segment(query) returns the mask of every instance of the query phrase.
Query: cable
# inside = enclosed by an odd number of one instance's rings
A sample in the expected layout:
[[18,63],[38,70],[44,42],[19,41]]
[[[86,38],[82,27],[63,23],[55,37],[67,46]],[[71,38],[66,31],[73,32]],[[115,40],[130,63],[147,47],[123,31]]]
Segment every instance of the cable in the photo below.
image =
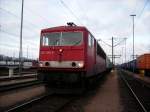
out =
[[0,11],[1,10],[7,13],[8,14],[9,14],[17,18],[18,18],[18,16],[7,10],[0,7]]
[[[2,32],[11,36],[18,37],[20,36],[16,34],[15,34],[2,30],[0,30],[0,32]],[[15,40],[18,41],[20,40]],[[14,39],[13,37],[12,39]],[[10,36],[10,38],[11,38],[11,37]]]
[[107,43],[101,39],[97,40],[100,41],[101,41],[106,45],[110,47],[111,47],[113,46]]
[[18,44],[18,46],[15,44],[11,45],[13,44],[4,43],[0,43],[0,47],[1,46],[7,47],[6,46],[10,48],[18,48],[19,46]]
[[141,11],[138,17],[140,18],[143,13],[145,8],[147,5],[149,1],[150,0],[147,0],[144,5],[144,6]]
[[[19,35],[12,33],[2,30],[0,30],[0,32],[2,32],[9,35],[14,37],[18,37],[19,40]],[[36,44],[29,40],[23,40],[27,42],[27,43],[31,43],[31,45],[35,44],[34,45]],[[15,38],[9,37],[10,38],[18,42],[20,41]]]
[[116,47],[117,46],[126,40],[127,39],[124,39],[122,40],[112,47]]
[[[7,10],[0,7],[0,10],[5,12],[10,15],[11,15],[16,18],[20,20],[20,17],[16,15],[10,11]],[[32,31],[33,29],[33,25],[34,27],[38,27],[38,26],[28,21],[25,22],[28,22],[29,25],[32,26]],[[28,29],[28,28],[27,27],[27,29]]]
[[[25,12],[26,10],[30,10],[28,12],[32,14],[33,15],[35,15],[39,17],[45,21],[43,22],[47,21],[48,23],[48,20],[43,17],[38,15],[38,14],[34,12],[30,9],[28,8],[30,7],[26,8]],[[2,10],[12,15],[13,15],[18,18],[18,16],[17,16],[11,12],[5,9],[1,8],[0,9]],[[18,3],[18,5],[19,5],[19,4]]]
[[137,22],[135,24],[135,28],[139,23],[139,19],[142,15],[143,14],[145,9],[147,5],[150,0],[146,0],[146,1],[142,9],[139,13]]
[[45,25],[47,26],[48,25],[46,24],[50,22],[45,18],[42,16],[41,16],[35,12],[28,8],[29,9],[27,9],[29,13],[38,17],[42,19],[43,20],[41,21],[46,23]]
[[73,15],[82,25],[82,22],[80,20],[73,12],[63,1],[64,0],[60,0],[61,4]]

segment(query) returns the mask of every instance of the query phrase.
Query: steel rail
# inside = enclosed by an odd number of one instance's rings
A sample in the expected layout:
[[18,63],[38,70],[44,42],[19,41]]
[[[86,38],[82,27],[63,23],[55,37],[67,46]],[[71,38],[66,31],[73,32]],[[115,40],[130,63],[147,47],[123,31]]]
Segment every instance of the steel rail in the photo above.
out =
[[[15,112],[21,109],[26,107],[27,106],[33,104],[31,103],[35,103],[39,101],[40,101],[46,97],[53,95],[55,93],[48,93],[50,94],[43,95],[39,97],[38,97],[26,102],[19,105],[17,105],[3,112]],[[73,98],[69,99],[67,99],[69,100],[65,102],[53,111],[54,112],[59,112],[61,110],[67,105],[75,99]]]
[[[150,88],[150,83],[149,82],[145,82],[145,81],[139,78],[131,76],[132,75],[128,75],[133,78],[140,83],[145,86],[145,87]],[[124,71],[127,75],[127,72],[123,70],[123,73]],[[139,74],[138,73],[138,75],[139,75]]]
[[35,85],[42,84],[43,82],[36,80],[32,81],[30,81],[19,83],[21,82],[12,84],[4,85],[0,86],[0,92],[4,92],[12,90],[21,88],[28,87]]
[[137,101],[143,110],[144,112],[148,112],[139,99],[131,87],[128,82],[124,77],[123,75],[120,75],[123,80],[132,93],[134,97]]
[[6,112],[15,112],[20,109],[25,107],[26,106],[30,105],[30,104],[40,101],[40,100],[45,98],[46,97],[51,96],[49,95],[53,95],[53,93],[48,93],[50,94],[46,94],[41,96],[28,101],[19,105],[17,105],[5,111]]
[[4,81],[15,80],[23,79],[36,78],[38,76],[35,74],[32,74],[28,75],[19,76],[7,77],[2,77],[4,78],[0,77],[0,81]]
[[136,78],[135,78],[139,83],[146,87],[150,89],[150,83],[140,79]]

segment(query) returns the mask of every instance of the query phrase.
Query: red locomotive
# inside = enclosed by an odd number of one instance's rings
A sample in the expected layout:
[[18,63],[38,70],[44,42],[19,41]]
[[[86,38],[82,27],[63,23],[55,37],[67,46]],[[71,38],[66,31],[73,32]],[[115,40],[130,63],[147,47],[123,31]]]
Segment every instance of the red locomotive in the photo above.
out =
[[38,78],[41,80],[54,84],[54,83],[61,84],[70,84],[74,83],[77,85],[84,85],[87,80],[91,78],[96,76],[96,75],[105,71],[106,71],[108,65],[109,68],[110,66],[111,65],[105,62],[109,62],[107,57],[105,53],[98,43],[94,37],[88,30],[86,27],[78,26],[72,23],[68,23],[68,25],[66,26],[62,26],[45,29],[44,28],[41,32],[40,47],[39,57],[39,61]]

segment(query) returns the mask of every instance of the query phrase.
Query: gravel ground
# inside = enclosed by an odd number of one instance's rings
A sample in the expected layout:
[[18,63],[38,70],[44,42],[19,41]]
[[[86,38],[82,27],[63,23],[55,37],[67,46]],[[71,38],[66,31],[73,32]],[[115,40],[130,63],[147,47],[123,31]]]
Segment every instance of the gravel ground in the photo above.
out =
[[79,99],[73,102],[63,109],[61,112],[142,112],[142,111],[138,104],[124,83],[120,78],[119,73],[118,75],[116,70],[106,76],[104,80],[99,80],[102,81],[95,90],[93,89],[91,90],[85,95]]
[[0,93],[0,111],[5,110],[12,106],[17,104],[22,103],[25,101],[27,101],[34,98],[35,97],[39,96],[45,93],[46,91],[46,90],[45,86],[42,85],[40,86],[41,85],[33,87],[28,87],[23,89],[15,90],[10,92]]
[[71,98],[75,97],[75,100],[73,100],[66,105],[59,112],[142,112],[142,111],[132,95],[122,80],[121,81],[119,74],[121,73],[114,70],[102,78],[96,83],[84,94],[79,96],[67,95],[62,96],[56,95],[57,96],[47,98],[30,106],[23,111],[26,112],[52,112],[56,110],[62,105],[69,101]]
[[60,109],[66,104],[76,97],[64,95],[52,95],[50,96],[49,96],[43,99],[39,102],[32,104],[26,108],[21,111],[23,112],[58,112],[59,110]]
[[[134,79],[136,78],[134,78],[130,75],[129,75],[125,72],[123,72],[123,75],[127,76],[125,78],[128,82],[130,86],[136,95],[138,97],[140,101],[148,112],[149,112],[150,108],[150,97],[149,92],[150,94],[150,89],[146,86],[144,86],[141,82],[139,83],[140,82]],[[140,105],[135,102],[136,103],[132,104],[132,107],[135,106],[134,108],[136,108],[136,111],[142,112],[141,108],[137,107]],[[128,103],[129,104],[131,102],[131,101]],[[130,105],[127,106],[129,107]],[[129,95],[129,92],[128,93]]]
[[96,89],[92,89],[85,95],[78,100],[77,100],[71,104],[63,110],[60,112],[119,112],[123,111],[123,107],[120,101],[121,101],[120,98],[117,76],[115,73],[117,72],[115,71],[112,72],[107,75],[107,76],[102,79],[100,79],[100,83],[98,84]]
[[37,80],[36,76],[35,78],[23,79],[15,80],[3,81],[0,82],[0,86],[3,86],[11,84],[20,83],[24,82],[33,81]]

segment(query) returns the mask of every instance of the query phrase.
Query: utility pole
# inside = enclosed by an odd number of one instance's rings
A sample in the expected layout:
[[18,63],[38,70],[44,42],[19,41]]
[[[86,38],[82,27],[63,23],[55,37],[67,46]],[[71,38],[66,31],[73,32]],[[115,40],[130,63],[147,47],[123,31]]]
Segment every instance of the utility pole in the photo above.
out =
[[[101,41],[107,45],[112,48],[112,54],[107,56],[111,56],[109,57],[112,58],[112,67],[114,67],[115,63],[114,65],[115,61],[115,58],[120,58],[121,55],[114,55],[114,47],[118,46],[122,41],[118,43],[115,45],[114,44],[114,37],[112,37],[112,45],[110,45],[100,39],[97,41]],[[123,38],[126,40],[128,38]]]
[[[136,15],[134,14],[129,16],[132,16],[133,20],[133,61],[134,59],[134,18]],[[134,66],[133,68],[133,73],[134,71]]]
[[23,12],[24,0],[22,0],[22,4],[21,15],[21,21],[20,34],[20,43],[19,56],[19,75],[21,75],[22,69],[22,36],[23,22]]
[[113,41],[113,36],[112,38],[112,65],[114,68],[113,63],[113,46],[114,48]]
[[28,58],[28,45],[27,47],[27,60]]
[[120,55],[115,55],[113,56],[114,60],[114,66],[115,64],[115,60],[116,58],[120,58],[122,56]]
[[125,63],[126,61],[126,42],[127,38],[125,38]]
[[123,56],[123,50],[124,48],[122,46],[122,52],[121,50],[122,58],[122,63],[121,61],[122,65],[124,63]]

